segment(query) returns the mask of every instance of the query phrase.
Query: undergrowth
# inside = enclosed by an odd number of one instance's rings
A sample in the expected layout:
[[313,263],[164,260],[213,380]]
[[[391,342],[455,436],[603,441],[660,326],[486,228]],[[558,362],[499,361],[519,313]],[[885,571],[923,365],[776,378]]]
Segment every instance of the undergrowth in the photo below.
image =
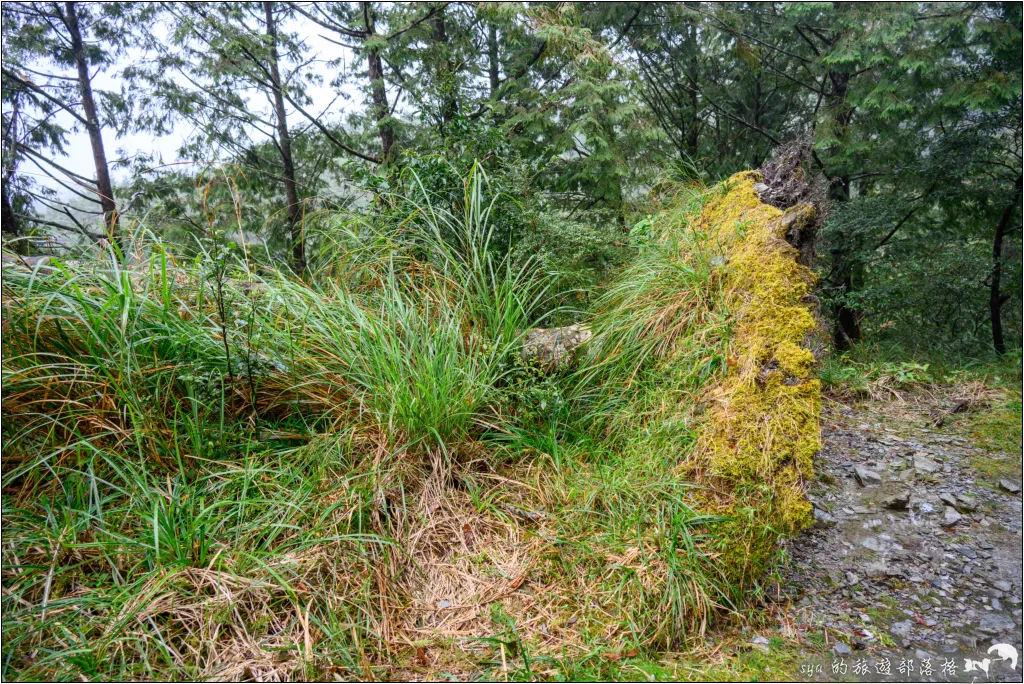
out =
[[408,215],[372,211],[338,218],[332,233],[319,236],[308,279],[295,280],[210,232],[187,260],[139,229],[125,263],[110,251],[3,273],[3,675],[5,679],[235,679],[380,678],[403,668],[463,667],[482,672],[498,661],[530,669],[530,656],[578,658],[611,647],[655,660],[660,650],[691,646],[720,614],[742,611],[773,559],[777,540],[803,523],[802,485],[817,438],[816,390],[803,340],[814,321],[802,306],[810,282],[772,222],[780,212],[750,200],[751,175],[712,188],[684,187],[635,236],[639,254],[600,297],[589,323],[595,334],[576,366],[548,375],[519,359],[519,340],[528,329],[560,315],[553,277],[495,242],[486,178],[475,168],[454,211],[440,208],[412,173],[403,184]]

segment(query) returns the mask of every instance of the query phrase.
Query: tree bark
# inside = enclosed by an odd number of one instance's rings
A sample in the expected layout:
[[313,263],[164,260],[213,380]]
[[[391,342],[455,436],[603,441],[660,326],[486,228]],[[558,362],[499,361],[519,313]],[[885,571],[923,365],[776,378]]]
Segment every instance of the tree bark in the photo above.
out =
[[296,186],[294,165],[292,155],[290,136],[287,124],[287,117],[282,89],[277,46],[277,31],[274,16],[274,2],[264,2],[267,35],[270,39],[270,65],[278,141],[283,170],[282,177],[287,205],[288,227],[292,243],[292,268],[300,276],[306,271],[306,263],[299,202]]
[[121,237],[118,233],[118,218],[102,136],[102,132],[97,113],[91,85],[91,80],[75,2],[66,2],[64,19],[69,32],[73,56],[77,67],[79,89],[95,165],[97,190],[104,215],[107,233],[110,242],[123,252],[127,246],[121,243]]
[[[846,297],[857,290],[861,286],[859,267],[853,263],[853,256],[857,250],[857,245],[850,244],[851,236],[846,234],[839,234],[836,247],[832,250],[833,258],[833,270],[836,275],[835,279],[839,284],[843,297],[833,308],[833,316],[835,321],[834,336],[834,344],[838,350],[845,350],[862,338],[860,323],[863,312],[849,305]],[[832,179],[830,196],[833,201],[840,202],[850,201],[850,182],[848,177],[842,176]]]
[[1002,249],[1003,240],[1015,214],[1015,208],[1021,197],[1022,187],[1022,176],[1018,175],[1014,187],[1014,193],[1010,202],[1006,207],[997,226],[993,242],[993,263],[990,281],[990,309],[993,344],[996,354],[1003,355],[1006,351],[1001,319],[1001,308],[1005,301],[1001,293]]
[[[381,157],[385,162],[389,161],[391,150],[394,145],[395,139],[394,129],[390,121],[390,112],[384,80],[382,60],[380,55],[379,47],[368,47],[367,54],[368,76],[370,81],[372,106],[382,147],[382,153]],[[375,24],[375,15],[371,2],[360,2],[364,20],[364,44],[369,43],[376,37]]]

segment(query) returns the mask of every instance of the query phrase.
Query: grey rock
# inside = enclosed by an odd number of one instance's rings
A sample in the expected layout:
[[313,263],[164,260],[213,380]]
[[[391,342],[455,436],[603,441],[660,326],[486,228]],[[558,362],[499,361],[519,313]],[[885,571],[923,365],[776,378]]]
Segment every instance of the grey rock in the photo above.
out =
[[856,466],[854,469],[854,473],[858,483],[865,487],[879,485],[882,483],[882,479],[879,473],[863,466]]
[[848,656],[852,654],[852,650],[846,643],[841,641],[838,641],[833,645],[832,650],[836,655],[843,656]]
[[1013,482],[1007,479],[1001,479],[999,482],[1000,487],[1004,489],[1004,490],[1013,494],[1019,493],[1021,490],[1020,486]]
[[960,493],[956,497],[957,503],[957,507],[962,510],[968,511],[972,511],[976,510],[978,506],[973,497]]
[[814,508],[813,513],[814,518],[817,524],[824,527],[835,525],[836,521],[834,517],[822,509],[818,508]]
[[861,540],[861,545],[870,550],[877,552],[881,552],[884,550],[885,546],[884,542],[877,537],[870,536]]
[[885,508],[895,510],[903,510],[907,508],[910,501],[911,493],[909,489],[905,489],[894,493],[881,499],[880,503]]
[[951,526],[955,525],[961,521],[963,517],[954,507],[946,506],[943,521],[945,526]]
[[939,499],[946,504],[955,508],[957,507],[957,500],[955,496],[951,494],[947,493],[943,493],[939,495]]
[[885,561],[877,561],[867,564],[864,568],[865,572],[868,577],[888,577],[890,574],[890,569]]
[[908,483],[913,482],[916,478],[917,471],[913,468],[909,468],[904,470],[899,473],[898,477],[900,481]]
[[1004,631],[1009,631],[1015,628],[1014,620],[1001,613],[990,613],[981,616],[979,623],[979,628],[983,631],[990,634],[997,634]]
[[528,363],[535,363],[547,372],[551,372],[560,366],[569,362],[574,358],[579,347],[592,337],[592,333],[585,325],[576,324],[565,327],[545,329],[539,328],[531,330],[524,336],[520,351],[521,358]]
[[769,639],[763,636],[758,635],[753,637],[749,642],[752,646],[766,652],[769,651]]
[[913,626],[910,620],[906,620],[892,623],[889,628],[891,633],[895,636],[905,638],[909,636],[912,631]]
[[956,641],[960,641],[967,648],[973,650],[977,648],[977,642],[978,640],[976,636],[956,633],[954,634],[947,635],[947,640],[955,642]]
[[921,473],[930,474],[937,472],[940,468],[940,465],[935,461],[920,453],[916,453],[913,458],[913,465],[914,469]]

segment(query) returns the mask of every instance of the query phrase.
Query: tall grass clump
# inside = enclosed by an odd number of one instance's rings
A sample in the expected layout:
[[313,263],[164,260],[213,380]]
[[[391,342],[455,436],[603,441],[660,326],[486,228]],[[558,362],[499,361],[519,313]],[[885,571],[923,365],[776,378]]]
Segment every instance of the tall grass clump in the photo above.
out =
[[[273,406],[249,402],[250,386],[267,369],[246,370],[242,326],[225,320],[201,265],[177,265],[162,246],[141,236],[134,246],[140,258],[128,269],[108,250],[77,264],[56,260],[37,270],[3,270],[3,584],[3,669],[5,678],[194,678],[256,676],[301,672],[333,657],[353,668],[360,659],[355,643],[379,640],[380,616],[370,608],[380,599],[368,573],[387,552],[388,542],[361,523],[362,495],[343,466],[348,455],[339,447],[322,460],[298,456],[293,445],[260,438],[260,427],[297,432],[301,421],[285,418],[260,425],[255,420],[273,413]],[[341,622],[333,606],[344,606],[347,617]],[[271,364],[250,354],[249,365]]]
[[591,363],[579,372],[579,387],[592,391],[591,402],[593,420],[617,415],[631,418],[648,415],[648,411],[629,402],[649,398],[653,388],[685,393],[698,389],[723,367],[722,346],[728,336],[729,317],[722,300],[723,246],[693,220],[703,205],[718,194],[721,189],[690,185],[680,188],[663,212],[638,224],[632,231],[640,246],[636,259],[621,271],[596,303],[594,316],[590,323],[594,335],[590,350]]
[[373,677],[393,647],[394,607],[405,601],[395,578],[417,571],[403,549],[403,509],[389,504],[387,491],[409,492],[425,479],[447,478],[454,461],[480,438],[521,333],[544,312],[545,280],[492,250],[485,176],[472,171],[460,214],[433,208],[421,187],[419,206],[400,222],[401,232],[365,216],[337,219],[341,231],[362,228],[335,241],[352,249],[337,256],[352,279],[326,268],[304,281],[249,260],[214,233],[185,261],[143,229],[137,231],[124,263],[110,250],[30,268],[4,268],[3,283],[3,663],[4,678],[274,678]]

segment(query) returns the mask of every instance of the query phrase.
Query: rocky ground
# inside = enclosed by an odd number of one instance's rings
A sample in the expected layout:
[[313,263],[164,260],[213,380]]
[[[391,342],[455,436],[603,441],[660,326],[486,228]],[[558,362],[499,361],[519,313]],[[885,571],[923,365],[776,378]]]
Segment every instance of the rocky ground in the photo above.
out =
[[828,655],[801,665],[803,678],[854,681],[1020,681],[1024,663],[1011,667],[1010,649],[992,646],[1005,643],[1022,656],[1022,545],[1021,454],[986,454],[962,433],[952,412],[959,407],[947,400],[871,402],[858,407],[836,402],[825,412],[823,449],[816,467],[820,477],[810,489],[818,525],[790,543],[791,562],[783,583],[788,606],[783,619],[798,633],[823,635]]

